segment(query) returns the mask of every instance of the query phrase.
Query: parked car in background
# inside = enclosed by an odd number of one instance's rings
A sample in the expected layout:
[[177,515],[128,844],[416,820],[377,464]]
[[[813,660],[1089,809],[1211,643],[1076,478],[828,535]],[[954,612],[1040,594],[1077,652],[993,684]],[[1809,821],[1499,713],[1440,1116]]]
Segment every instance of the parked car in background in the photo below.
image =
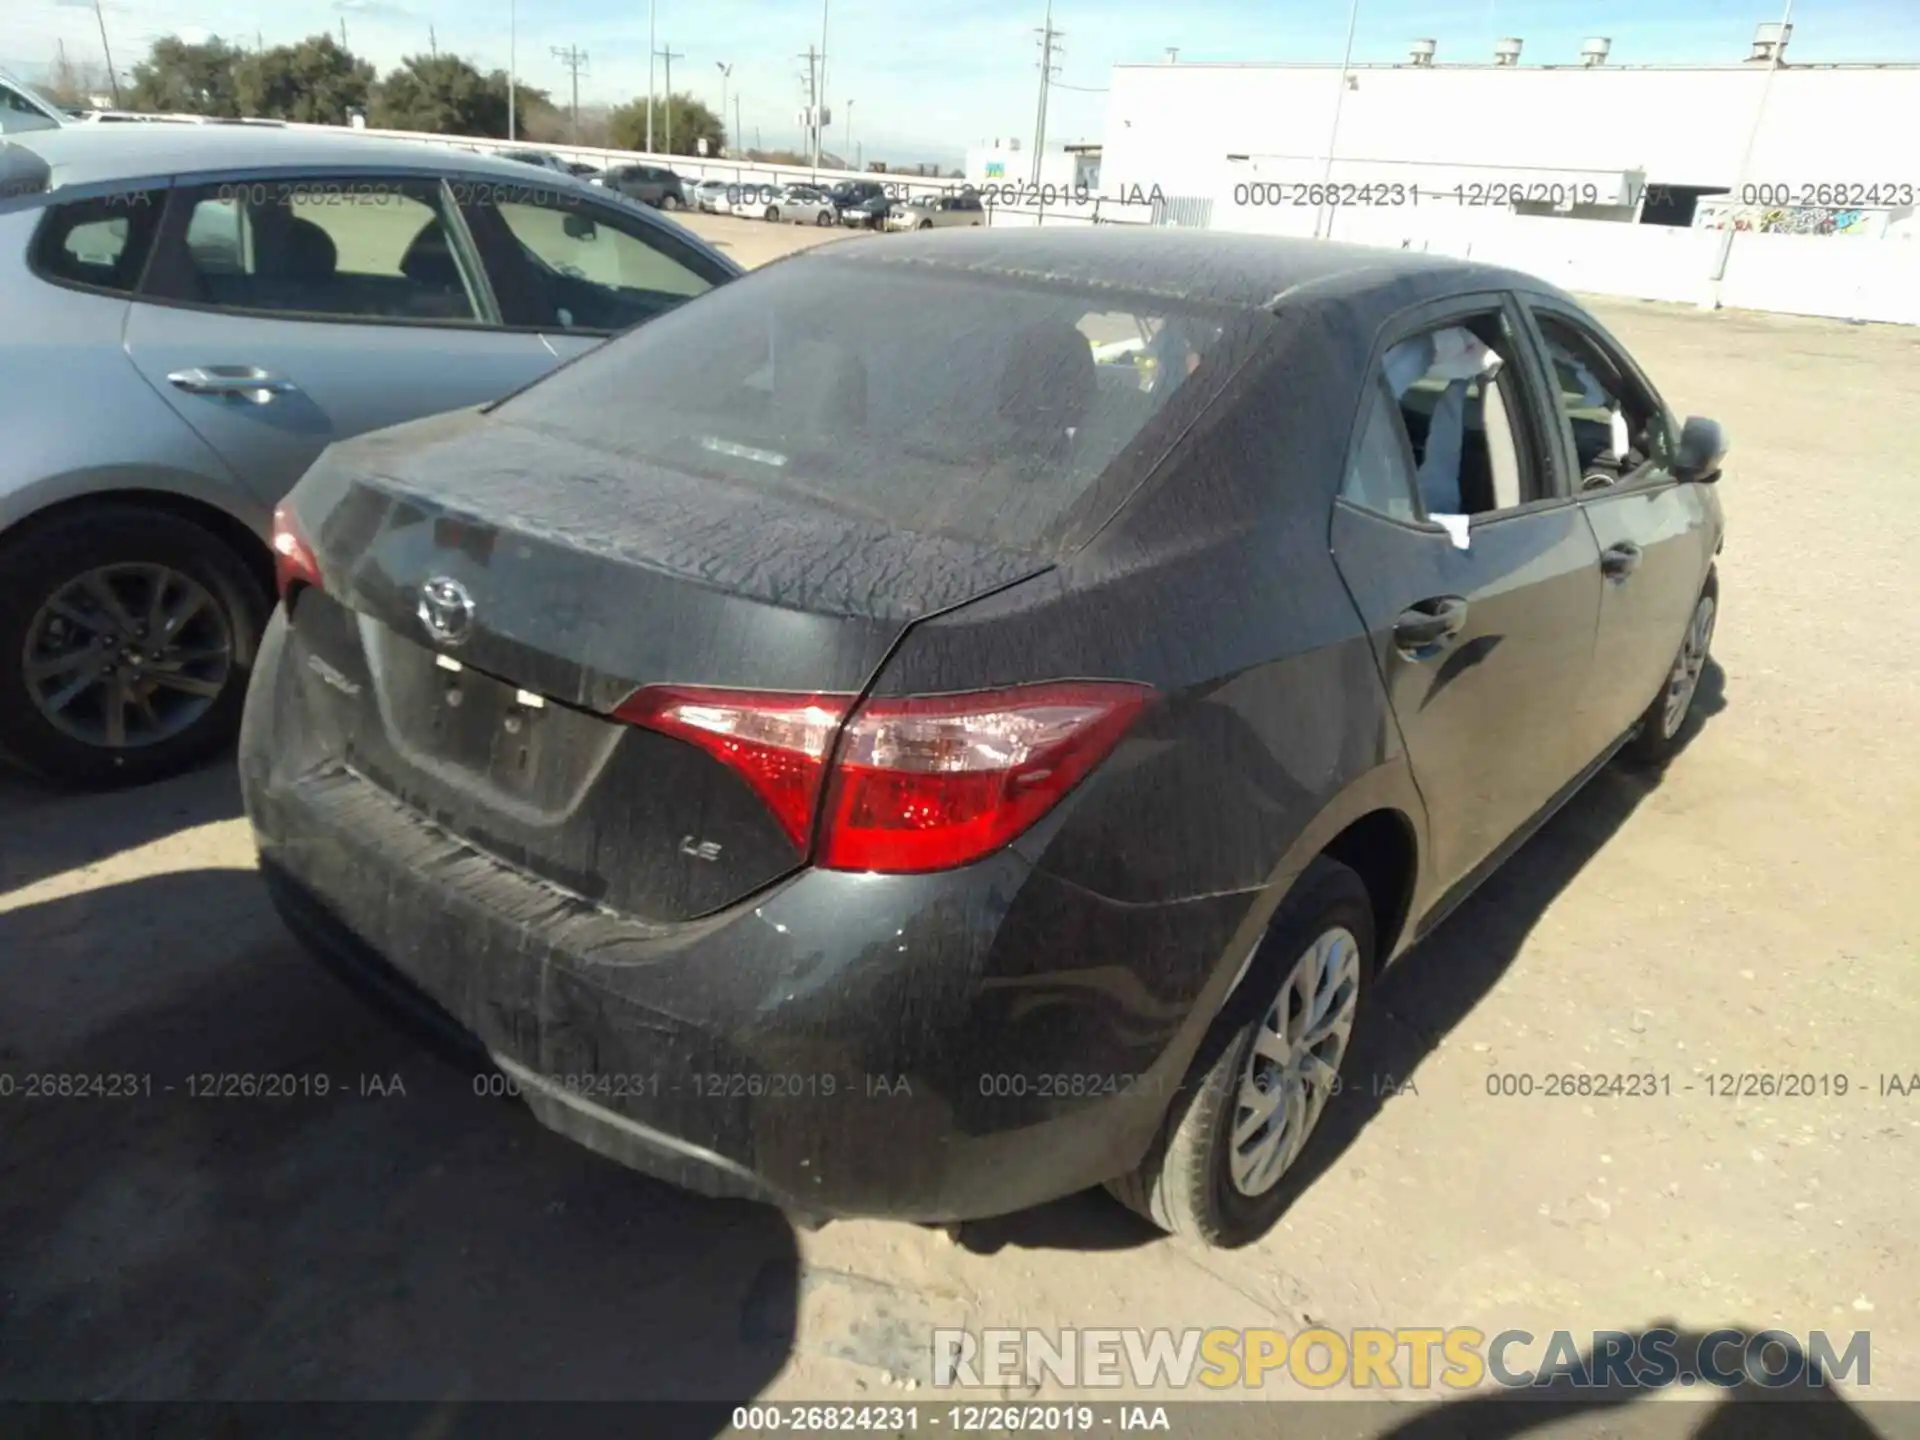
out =
[[27,83],[0,71],[0,135],[19,134],[56,128],[73,122],[71,118]]
[[764,218],[766,208],[780,192],[781,187],[767,182],[735,182],[729,186],[725,205],[720,213],[727,213],[742,218]]
[[685,209],[688,201],[683,181],[676,173],[663,167],[644,164],[610,166],[594,179],[594,183],[619,192],[636,201],[665,210]]
[[480,404],[740,273],[737,264],[665,220],[572,180],[453,148],[340,133],[214,126],[72,125],[8,137],[0,162],[14,195],[0,201],[0,391],[8,418],[0,468],[0,752],[50,780],[92,784],[143,782],[181,769],[230,740],[272,595],[271,510],[329,443],[421,415]]
[[833,185],[828,192],[836,211],[836,219],[843,219],[846,212],[877,198],[887,198],[887,191],[883,182],[868,180],[843,180]]
[[515,149],[496,152],[504,159],[547,170],[572,177],[573,173],[569,165],[551,152],[534,149]]
[[891,206],[885,223],[890,230],[913,230],[982,225],[987,217],[978,192],[966,191],[956,194],[935,196],[898,202]]
[[705,213],[727,213],[731,210],[728,198],[730,182],[718,179],[708,179],[697,182],[688,193],[689,205]]
[[786,186],[769,197],[761,216],[771,222],[831,226],[837,221],[837,211],[835,205],[825,192],[813,186],[796,184]]
[[[1129,227],[1019,229],[814,248],[747,275],[502,401],[339,444],[288,496],[275,531],[284,599],[262,641],[240,748],[241,785],[269,891],[294,932],[365,991],[465,1045],[547,1124],[617,1160],[695,1189],[768,1201],[804,1216],[958,1220],[1029,1207],[1100,1183],[1161,1226],[1221,1246],[1259,1238],[1332,1156],[1307,1147],[1350,1065],[1376,980],[1620,750],[1657,768],[1684,742],[1714,626],[1723,434],[1707,419],[1678,420],[1628,353],[1572,296],[1524,274],[1448,258],[1307,240]],[[1145,339],[1156,363],[1097,363],[1094,348]]]
[[566,168],[570,174],[579,179],[588,179],[601,173],[601,167],[586,161],[566,162]]
[[892,198],[884,192],[839,208],[839,221],[844,226],[876,230],[884,227],[894,205]]

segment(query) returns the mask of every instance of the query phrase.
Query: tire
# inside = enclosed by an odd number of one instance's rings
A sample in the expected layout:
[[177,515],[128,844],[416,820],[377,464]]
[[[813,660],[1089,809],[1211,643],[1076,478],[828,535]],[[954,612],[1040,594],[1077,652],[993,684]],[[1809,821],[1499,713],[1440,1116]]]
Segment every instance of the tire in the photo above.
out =
[[662,196],[660,207],[666,211],[676,211],[681,208],[681,201],[674,195],[669,193]]
[[1233,1177],[1233,1133],[1257,1035],[1283,995],[1288,979],[1331,937],[1340,972],[1351,976],[1335,989],[1343,998],[1351,994],[1345,1038],[1331,1059],[1334,1075],[1352,1052],[1365,1009],[1376,954],[1372,906],[1364,884],[1352,869],[1322,856],[1312,862],[1276,913],[1245,977],[1205,1036],[1155,1140],[1136,1169],[1106,1185],[1115,1198],[1165,1230],[1219,1248],[1236,1248],[1261,1238],[1294,1201],[1315,1169],[1301,1161],[1313,1155],[1319,1124],[1340,1082],[1322,1086],[1320,1103],[1304,1116],[1302,1139],[1264,1182],[1243,1188]]
[[834,224],[834,219],[831,213],[823,211],[817,217],[816,224],[821,227],[826,227]]
[[[1711,642],[1718,611],[1717,570],[1710,570],[1666,682],[1640,718],[1636,735],[1622,751],[1629,764],[1649,770],[1660,770],[1683,748],[1690,735],[1697,700],[1699,680],[1710,657]],[[1684,686],[1683,699],[1677,694],[1676,686]]]
[[[182,772],[230,744],[238,730],[251,664],[272,603],[246,561],[217,536],[178,515],[128,504],[106,504],[68,512],[0,542],[0,752],[47,782],[82,788],[114,788],[144,784]],[[128,597],[138,596],[143,573],[130,567],[163,567],[175,577],[170,594],[201,599],[183,639],[200,655],[224,648],[224,660],[197,659],[181,674],[218,690],[193,696],[151,680],[145,680],[147,706],[178,729],[157,731],[151,740],[113,748],[102,738],[90,741],[56,724],[30,690],[24,664],[31,631],[37,649],[53,644],[57,659],[84,654],[84,631],[42,616],[43,607],[83,575],[108,567],[125,567],[114,581]],[[87,729],[107,708],[91,689],[57,712],[78,728]],[[51,702],[53,681],[41,681],[40,694]],[[127,739],[147,724],[136,716]],[[124,602],[137,610],[137,597]]]
[[929,230],[934,228],[931,220],[922,220],[916,228],[920,230]]
[[778,208],[774,206],[768,206],[764,212],[763,218],[769,222],[778,223],[780,216]]

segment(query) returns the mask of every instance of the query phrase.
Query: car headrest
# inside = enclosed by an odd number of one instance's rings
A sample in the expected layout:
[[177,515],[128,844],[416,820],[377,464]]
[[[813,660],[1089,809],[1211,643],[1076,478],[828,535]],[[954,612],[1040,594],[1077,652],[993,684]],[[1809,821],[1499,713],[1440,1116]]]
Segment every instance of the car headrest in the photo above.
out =
[[866,367],[860,357],[841,346],[812,339],[795,342],[782,357],[775,374],[773,406],[780,419],[822,432],[863,430],[867,422],[868,385]]
[[325,230],[313,221],[295,217],[270,236],[263,233],[257,270],[260,274],[283,279],[315,280],[332,278],[337,270],[337,248]]
[[424,223],[408,246],[399,268],[403,276],[414,283],[429,288],[462,289],[462,281],[444,228],[437,217]]
[[1064,320],[1038,322],[1016,335],[1002,373],[998,399],[1000,414],[1020,435],[1037,443],[1064,442],[1067,430],[1081,425],[1099,382],[1088,338],[1077,328]]

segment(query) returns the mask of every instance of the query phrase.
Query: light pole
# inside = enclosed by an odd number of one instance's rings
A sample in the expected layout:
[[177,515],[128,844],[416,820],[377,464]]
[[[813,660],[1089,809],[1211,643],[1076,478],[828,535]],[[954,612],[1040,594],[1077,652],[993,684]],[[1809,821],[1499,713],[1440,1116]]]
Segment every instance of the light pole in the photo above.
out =
[[[1352,0],[1341,71],[1339,76],[1323,175],[1322,192],[1324,198],[1331,175],[1342,105],[1349,81],[1352,51],[1356,26],[1359,0]],[[1323,201],[1316,213],[1315,238],[1321,238],[1323,219],[1327,221],[1326,228],[1331,231],[1330,209]]]
[[[827,37],[829,0],[823,0],[821,49],[818,82],[815,92],[815,104],[823,104],[827,92]],[[820,114],[816,113],[814,123],[813,169],[817,172],[819,167],[822,143],[822,126]]]
[[646,150],[650,155],[654,151],[655,67],[657,44],[656,34],[657,0],[649,0],[649,69],[648,104],[646,126]]
[[517,137],[517,7],[516,0],[509,0],[510,41],[509,46],[509,92],[508,139],[513,142]]
[[[846,114],[847,134],[848,138],[846,143],[848,149],[854,149],[853,109],[855,102],[850,98],[845,104]],[[860,169],[856,158],[855,170]]]
[[102,41],[103,51],[105,56],[113,103],[116,110],[120,108],[120,96],[118,76],[114,68],[103,15],[99,0],[95,0],[94,7]]
[[720,71],[722,80],[721,101],[719,117],[723,130],[727,123],[727,84],[733,67],[731,63],[716,62],[716,66]]
[[1774,77],[1778,70],[1789,35],[1793,0],[1786,0],[1778,38],[1772,48],[1760,95],[1741,161],[1730,196],[1731,206],[1716,252],[1708,294],[1701,308],[1718,309],[1720,290],[1736,233],[1734,226],[1751,165]]

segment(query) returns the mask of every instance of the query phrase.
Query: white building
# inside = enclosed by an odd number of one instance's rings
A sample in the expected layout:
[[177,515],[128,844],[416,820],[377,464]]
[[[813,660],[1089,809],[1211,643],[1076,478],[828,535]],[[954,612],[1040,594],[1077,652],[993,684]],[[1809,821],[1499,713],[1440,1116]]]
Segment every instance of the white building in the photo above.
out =
[[[1299,186],[1334,180],[1346,206],[1380,211],[1405,206],[1416,184],[1421,205],[1462,201],[1474,209],[1521,186],[1520,212],[1685,226],[1694,224],[1698,200],[1736,185],[1751,140],[1744,198],[1763,208],[1790,210],[1831,202],[1834,209],[1884,212],[1843,223],[1867,234],[1907,234],[1920,187],[1920,64],[1828,65],[1770,64],[1771,40],[1757,36],[1747,62],[1674,68],[1614,63],[1607,41],[1589,41],[1583,55],[1528,56],[1519,40],[1502,41],[1497,56],[1444,58],[1445,42],[1413,41],[1406,63],[1390,65],[1152,63],[1114,67],[1104,143],[1102,190],[1136,186],[1187,199],[1192,224],[1320,234],[1314,206],[1298,204]],[[1347,229],[1369,222],[1342,214]]]

